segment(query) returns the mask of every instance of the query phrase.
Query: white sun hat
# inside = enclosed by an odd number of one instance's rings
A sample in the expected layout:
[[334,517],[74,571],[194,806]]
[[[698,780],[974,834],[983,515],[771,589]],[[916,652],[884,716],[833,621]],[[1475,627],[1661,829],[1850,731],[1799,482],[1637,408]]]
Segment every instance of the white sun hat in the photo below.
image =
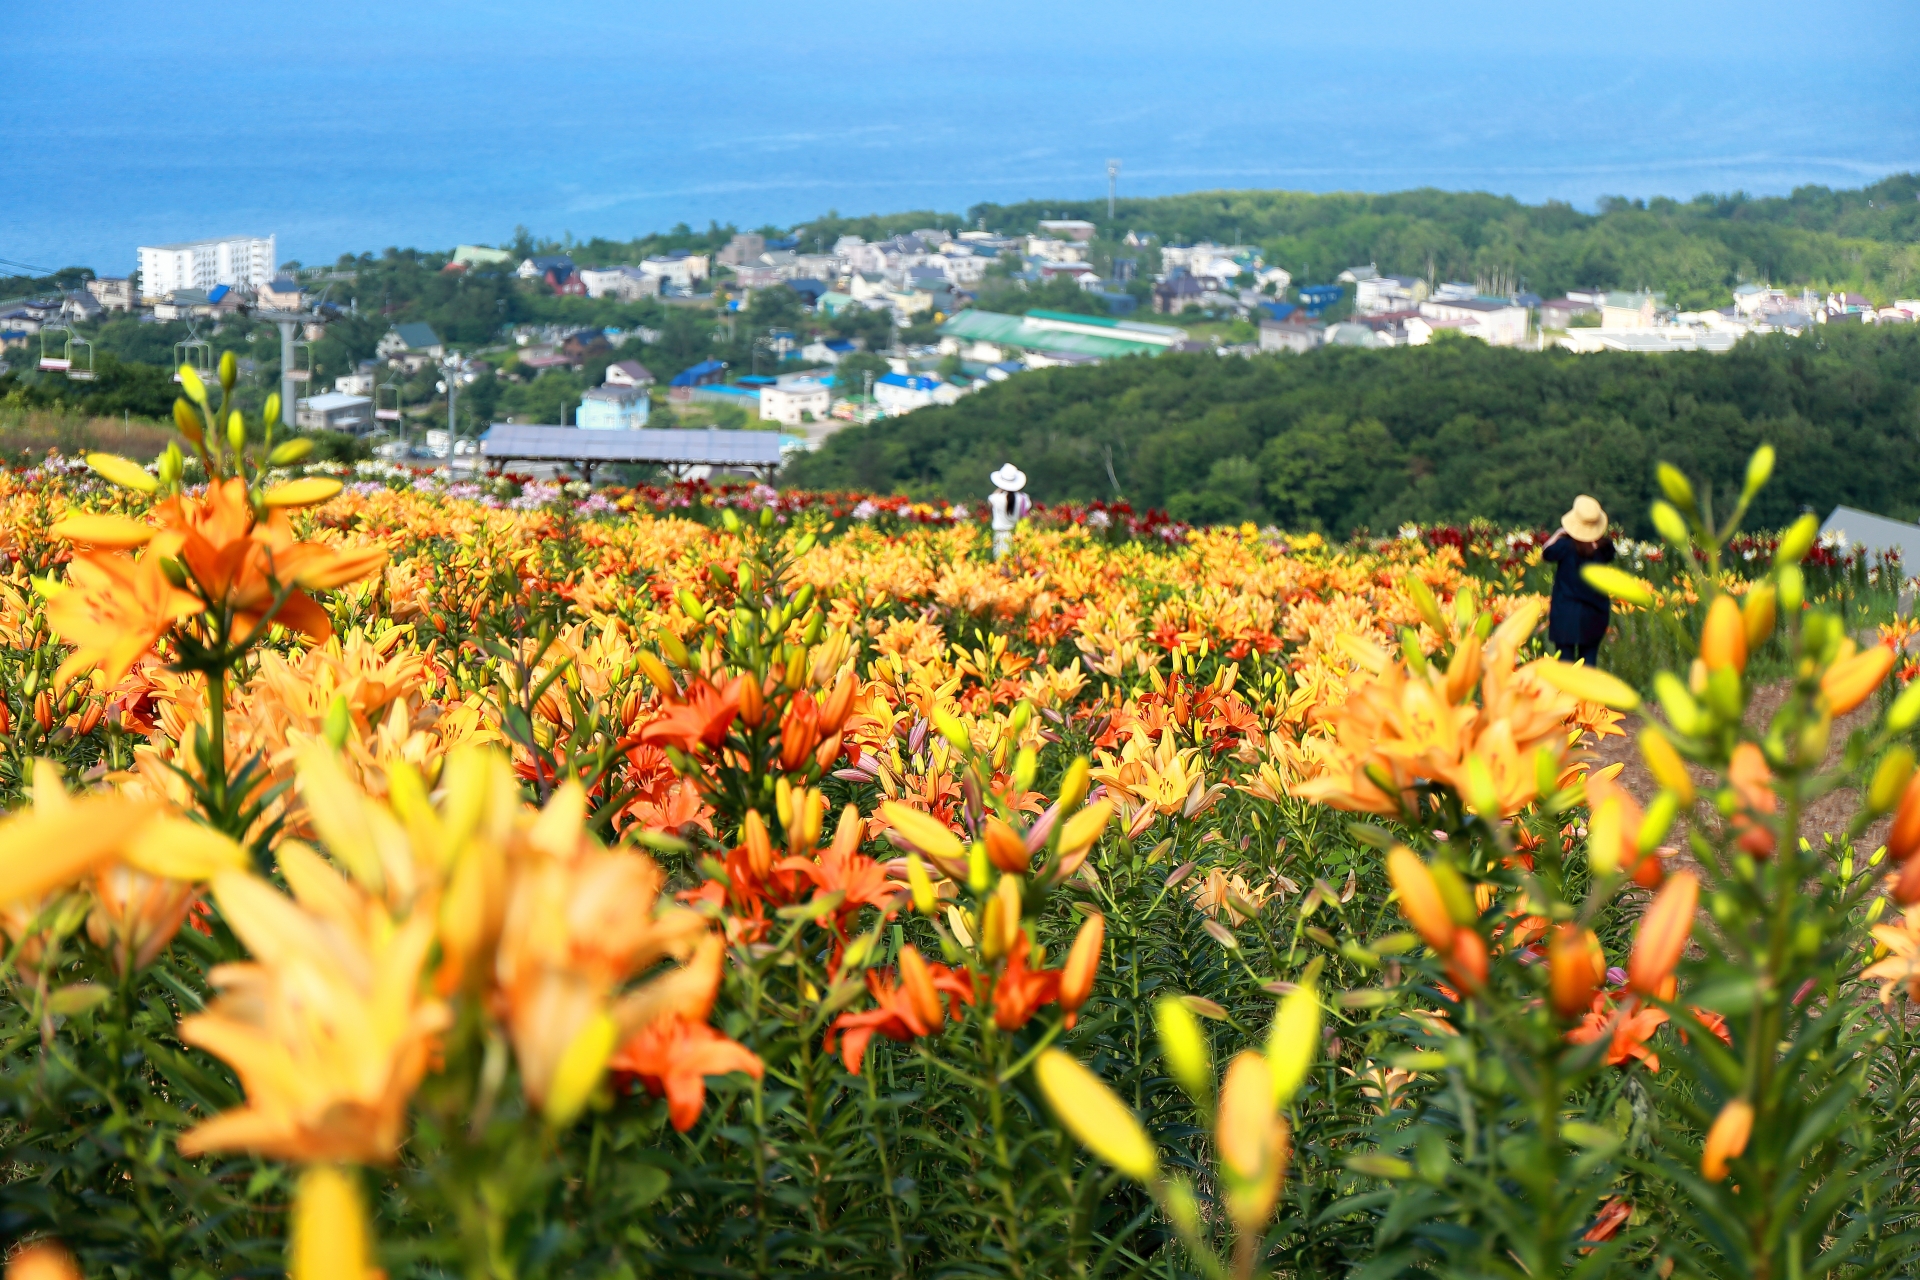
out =
[[1024,488],[1027,478],[1024,473],[1011,463],[1006,463],[989,477],[991,482],[998,489],[1009,491],[1018,491]]

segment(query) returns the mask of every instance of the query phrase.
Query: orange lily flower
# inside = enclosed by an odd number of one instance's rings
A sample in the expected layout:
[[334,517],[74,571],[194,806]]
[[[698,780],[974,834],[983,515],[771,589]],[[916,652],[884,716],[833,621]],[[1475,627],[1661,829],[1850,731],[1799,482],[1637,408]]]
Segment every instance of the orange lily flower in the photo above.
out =
[[47,620],[55,633],[76,647],[55,674],[55,688],[62,688],[75,677],[99,668],[107,685],[115,684],[180,620],[202,611],[201,602],[191,594],[173,586],[162,571],[160,557],[151,552],[137,558],[101,552],[82,552],[68,566],[68,586],[47,603]]
[[675,1014],[657,1020],[626,1041],[608,1063],[610,1071],[635,1077],[654,1095],[668,1098],[670,1120],[676,1130],[685,1133],[697,1119],[703,1107],[706,1077],[742,1071],[757,1080],[763,1077],[764,1067],[758,1056],[704,1022]]
[[672,745],[688,753],[699,747],[715,748],[723,741],[733,721],[740,713],[740,696],[743,682],[749,677],[741,676],[719,691],[703,678],[695,678],[690,684],[683,699],[668,703],[658,717],[640,729],[641,742],[661,746]]
[[1025,929],[1019,929],[1008,949],[1005,966],[995,983],[993,991],[994,1021],[1002,1030],[1012,1031],[1024,1026],[1039,1008],[1057,1000],[1061,977],[1060,971],[1032,970],[1027,967],[1030,945]]
[[296,841],[281,847],[280,863],[298,900],[291,900],[247,872],[226,872],[214,881],[214,895],[226,920],[256,958],[251,962],[217,966],[210,977],[221,993],[205,1012],[181,1020],[180,1038],[225,1060],[239,1076],[247,1093],[247,1104],[203,1122],[179,1138],[181,1153],[191,1156],[217,1150],[244,1150],[289,1160],[385,1163],[394,1158],[404,1136],[407,1105],[428,1065],[438,1034],[452,1022],[447,1006],[421,994],[435,923],[428,912],[395,923],[378,902]]

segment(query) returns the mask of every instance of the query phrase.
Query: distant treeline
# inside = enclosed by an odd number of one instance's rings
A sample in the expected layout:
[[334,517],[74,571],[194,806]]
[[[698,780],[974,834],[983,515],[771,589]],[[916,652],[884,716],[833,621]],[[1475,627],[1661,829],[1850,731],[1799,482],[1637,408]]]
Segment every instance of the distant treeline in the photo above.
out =
[[1806,186],[1787,197],[1699,196],[1689,201],[1608,199],[1591,215],[1556,201],[1531,206],[1509,197],[1426,189],[1389,194],[1222,191],[1119,201],[1111,219],[1104,199],[975,205],[968,220],[1004,230],[1032,230],[1042,218],[1081,218],[1097,223],[1102,242],[1120,241],[1129,230],[1152,234],[1161,243],[1219,242],[1258,245],[1268,261],[1294,271],[1297,283],[1327,282],[1346,267],[1374,263],[1382,273],[1527,287],[1547,298],[1577,287],[1659,290],[1682,308],[1721,307],[1736,284],[1748,281],[1860,290],[1879,300],[1920,293],[1920,174],[1904,173],[1855,191]]
[[1801,509],[1846,503],[1903,519],[1920,518],[1920,330],[1832,325],[1801,339],[1778,335],[1746,339],[1729,355],[1523,352],[1460,339],[1404,349],[1323,348],[1308,354],[1229,358],[1203,354],[1121,359],[1093,368],[1032,371],[946,406],[839,432],[817,452],[790,463],[782,482],[801,487],[855,487],[968,500],[985,495],[991,470],[1010,460],[1024,469],[1036,499],[1123,499],[1195,522],[1274,521],[1291,529],[1388,531],[1404,521],[1463,521],[1480,515],[1507,524],[1549,526],[1577,492],[1591,492],[1626,527],[1645,534],[1655,463],[1665,459],[1711,481],[1722,497],[1736,492],[1749,452],[1763,440],[1778,447],[1781,461],[1755,519],[1777,527]]

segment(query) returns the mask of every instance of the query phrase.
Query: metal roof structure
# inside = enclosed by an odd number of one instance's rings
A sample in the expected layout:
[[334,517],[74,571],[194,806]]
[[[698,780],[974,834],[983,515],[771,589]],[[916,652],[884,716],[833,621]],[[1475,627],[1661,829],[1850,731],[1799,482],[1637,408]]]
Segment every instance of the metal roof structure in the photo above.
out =
[[1069,320],[1053,320],[967,309],[957,313],[940,327],[943,335],[1026,351],[1064,352],[1101,358],[1138,354],[1156,355],[1167,349],[1168,341],[1159,334],[1128,330],[1124,322],[1100,324],[1098,318],[1074,316]]
[[1896,520],[1845,506],[1836,506],[1819,530],[1823,536],[1837,534],[1850,546],[1861,546],[1870,553],[1898,552],[1900,557],[1902,579],[1912,576],[1907,566],[1920,565],[1920,526]]
[[493,424],[480,441],[481,455],[490,461],[560,461],[578,463],[590,474],[593,465],[610,462],[660,465],[677,476],[694,466],[743,468],[771,475],[782,461],[781,437],[778,432],[734,429],[659,429],[605,430],[539,425]]

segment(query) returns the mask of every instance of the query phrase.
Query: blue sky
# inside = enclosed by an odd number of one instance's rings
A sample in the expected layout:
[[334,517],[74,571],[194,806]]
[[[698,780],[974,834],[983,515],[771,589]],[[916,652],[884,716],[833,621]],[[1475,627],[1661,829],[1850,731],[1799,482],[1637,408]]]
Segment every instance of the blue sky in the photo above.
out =
[[278,233],[283,256],[314,263],[344,251],[504,240],[519,223],[543,235],[630,235],[683,221],[792,224],[829,208],[865,212],[1102,194],[1106,157],[1122,159],[1122,190],[1143,195],[1219,187],[1391,190],[1430,184],[1592,204],[1597,197],[1855,185],[1920,164],[1920,5],[1891,3],[1617,3],[1609,7],[1502,3],[1267,4],[1044,6],[987,0],[961,7],[842,4],[373,3],[195,8],[80,0],[31,25],[4,19],[13,77],[0,156],[10,198],[0,205],[0,259],[124,272],[138,244],[238,231]]

